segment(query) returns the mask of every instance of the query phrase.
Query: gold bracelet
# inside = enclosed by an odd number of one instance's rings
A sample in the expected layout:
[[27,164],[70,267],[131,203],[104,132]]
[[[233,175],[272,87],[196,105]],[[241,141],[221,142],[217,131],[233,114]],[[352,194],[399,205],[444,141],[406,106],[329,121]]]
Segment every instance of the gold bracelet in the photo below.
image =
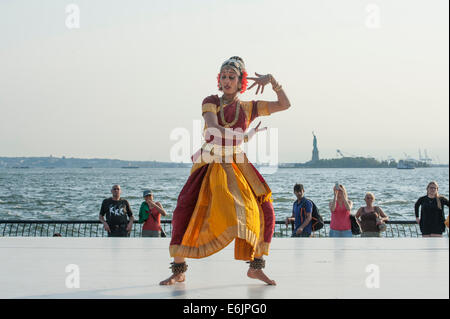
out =
[[277,86],[273,87],[273,90],[276,92],[278,92],[282,90],[282,86],[281,85],[277,83]]
[[276,92],[280,91],[282,88],[282,86],[275,80],[271,74],[269,74],[270,80],[270,82],[272,85],[273,90]]

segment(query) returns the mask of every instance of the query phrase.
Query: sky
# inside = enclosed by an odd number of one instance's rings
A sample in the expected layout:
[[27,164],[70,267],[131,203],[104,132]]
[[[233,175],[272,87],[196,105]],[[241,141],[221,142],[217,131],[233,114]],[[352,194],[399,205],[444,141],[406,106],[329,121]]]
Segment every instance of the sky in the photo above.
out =
[[[44,156],[171,161],[171,151],[177,142],[170,136],[178,129],[186,131],[192,154],[197,143],[195,128],[201,120],[201,103],[206,96],[218,94],[216,77],[223,61],[236,54],[244,59],[248,73],[272,74],[283,87],[291,103],[289,110],[260,118],[262,125],[277,131],[276,149],[279,162],[304,162],[311,159],[314,132],[317,137],[320,158],[336,158],[338,148],[346,155],[369,156],[379,159],[412,157],[418,158],[419,149],[438,163],[449,163],[449,37],[448,0],[301,0],[223,0],[116,1],[108,0],[43,0],[39,1],[1,0],[0,7],[0,156]],[[269,84],[262,94],[255,95],[254,89],[241,95],[241,100],[277,100]]]

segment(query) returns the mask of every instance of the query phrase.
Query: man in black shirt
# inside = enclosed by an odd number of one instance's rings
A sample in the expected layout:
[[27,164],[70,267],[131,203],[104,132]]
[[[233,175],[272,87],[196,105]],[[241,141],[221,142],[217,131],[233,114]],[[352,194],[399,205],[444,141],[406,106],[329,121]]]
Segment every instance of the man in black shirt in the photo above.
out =
[[[127,200],[121,198],[121,189],[119,185],[114,185],[111,190],[112,196],[113,197],[103,200],[100,212],[99,219],[103,224],[105,229],[108,233],[108,237],[129,237],[130,232],[132,228],[134,219],[130,206]],[[106,222],[104,217],[106,214]],[[128,221],[127,215],[130,219]]]

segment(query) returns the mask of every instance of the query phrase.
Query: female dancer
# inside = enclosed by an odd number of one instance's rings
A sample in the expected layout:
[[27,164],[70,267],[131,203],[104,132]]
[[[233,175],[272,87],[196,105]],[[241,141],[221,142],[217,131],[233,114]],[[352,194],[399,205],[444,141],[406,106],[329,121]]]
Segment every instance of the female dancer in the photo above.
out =
[[[179,195],[172,220],[172,236],[169,251],[174,260],[171,264],[172,275],[159,284],[168,285],[184,281],[187,268],[185,258],[201,258],[209,256],[219,251],[235,240],[235,259],[249,261],[250,265],[247,275],[251,278],[258,279],[270,285],[277,284],[264,274],[265,261],[262,256],[268,254],[275,223],[270,189],[263,178],[241,150],[239,146],[266,128],[259,128],[259,124],[245,133],[254,119],[259,116],[265,116],[290,108],[290,103],[282,88],[270,74],[262,75],[255,73],[257,77],[247,77],[244,62],[240,57],[235,56],[222,63],[218,77],[218,88],[223,92],[223,96],[211,95],[204,99],[202,105],[202,114],[205,120],[205,142],[201,149],[192,156],[193,164],[190,175]],[[239,93],[245,92],[248,80],[255,81],[248,89],[258,85],[256,95],[261,88],[261,94],[266,84],[270,83],[278,98],[277,102],[259,101],[240,102]]]
[[[449,206],[449,200],[438,193],[438,186],[437,182],[433,181],[427,185],[427,195],[419,198],[415,204],[415,214],[417,223],[420,225],[420,229],[423,237],[442,237],[442,234],[445,230],[445,224],[444,205]],[[419,207],[421,207],[421,213],[419,219]]]

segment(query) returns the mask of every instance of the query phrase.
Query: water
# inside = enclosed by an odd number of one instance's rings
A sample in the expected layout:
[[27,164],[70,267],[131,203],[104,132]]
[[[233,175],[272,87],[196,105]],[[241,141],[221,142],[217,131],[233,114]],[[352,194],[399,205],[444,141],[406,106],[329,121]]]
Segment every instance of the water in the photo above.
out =
[[[0,173],[0,219],[36,220],[41,219],[60,220],[97,219],[102,200],[111,196],[110,189],[113,184],[120,184],[122,188],[122,197],[128,200],[136,216],[142,199],[142,189],[147,188],[153,189],[155,200],[161,202],[171,218],[171,214],[175,208],[177,197],[188,177],[190,169],[186,168],[161,169],[153,168],[127,169],[80,169],[57,169],[34,168],[26,169],[9,169],[1,168]],[[364,204],[363,199],[366,191],[372,191],[376,197],[376,205],[380,206],[393,220],[414,220],[414,203],[421,196],[426,195],[426,187],[429,181],[436,180],[440,186],[439,193],[447,198],[449,193],[449,169],[440,167],[409,170],[387,169],[279,169],[273,174],[264,174],[263,168],[260,171],[273,191],[273,203],[277,221],[291,215],[294,200],[293,187],[296,183],[302,183],[306,190],[306,196],[315,202],[325,220],[330,220],[328,204],[333,195],[332,188],[336,181],[344,185],[348,191],[349,197],[354,203],[353,213]]]

